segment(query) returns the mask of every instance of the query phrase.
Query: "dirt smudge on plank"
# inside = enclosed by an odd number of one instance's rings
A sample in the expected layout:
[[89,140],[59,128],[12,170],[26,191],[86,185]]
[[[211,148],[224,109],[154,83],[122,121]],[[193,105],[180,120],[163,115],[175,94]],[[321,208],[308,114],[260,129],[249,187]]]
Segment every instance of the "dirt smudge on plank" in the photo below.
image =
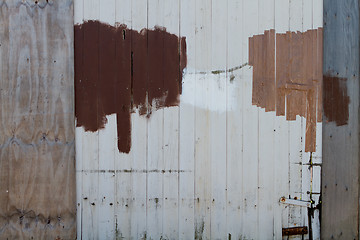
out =
[[75,114],[77,121],[77,127],[84,127],[85,131],[90,131],[94,132],[105,127],[106,121],[106,115],[116,114],[117,124],[118,148],[120,152],[129,153],[131,146],[131,113],[137,108],[140,114],[150,116],[152,111],[161,108],[179,105],[179,96],[181,92],[183,70],[186,66],[186,39],[167,32],[165,28],[157,27],[153,30],[144,29],[139,32],[134,30],[128,29],[126,25],[111,26],[97,21],[88,21],[74,27],[75,69]]

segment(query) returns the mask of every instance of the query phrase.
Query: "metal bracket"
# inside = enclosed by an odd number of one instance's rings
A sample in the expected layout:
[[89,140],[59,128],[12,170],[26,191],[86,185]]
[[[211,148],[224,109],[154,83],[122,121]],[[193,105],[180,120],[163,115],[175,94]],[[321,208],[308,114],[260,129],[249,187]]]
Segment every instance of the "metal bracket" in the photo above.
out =
[[290,199],[283,197],[280,198],[280,203],[294,205],[298,206],[307,207],[309,208],[311,206],[311,202],[309,201],[305,201],[293,199]]

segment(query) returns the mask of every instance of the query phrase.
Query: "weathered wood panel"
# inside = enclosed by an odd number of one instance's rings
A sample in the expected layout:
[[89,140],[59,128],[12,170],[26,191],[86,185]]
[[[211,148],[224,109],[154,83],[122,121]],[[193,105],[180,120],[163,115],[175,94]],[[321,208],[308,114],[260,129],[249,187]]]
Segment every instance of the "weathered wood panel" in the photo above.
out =
[[321,239],[359,239],[359,233],[359,120],[358,116],[359,104],[359,4],[357,0],[348,0],[344,1],[326,0],[324,4],[324,63],[323,67],[324,73],[324,110],[323,135],[323,154],[322,193]]
[[73,5],[72,0],[60,1],[10,1],[0,1],[0,125],[0,239],[75,239],[76,233],[75,176],[74,106],[73,96],[74,92],[73,75]]
[[[155,77],[159,80],[156,86],[160,91],[172,79],[165,74],[171,63],[164,60],[164,54],[167,50],[164,31],[162,36],[149,36],[152,30],[165,27],[167,32],[179,37],[179,59],[187,55],[187,65],[183,72],[179,105],[155,110],[145,116],[137,106],[131,110],[131,149],[128,154],[118,151],[115,139],[119,126],[116,115],[106,115],[107,121],[103,129],[93,133],[86,132],[81,126],[77,128],[79,147],[77,155],[83,169],[77,172],[79,181],[83,184],[78,186],[78,202],[81,213],[82,230],[78,232],[78,237],[110,239],[117,237],[138,239],[142,238],[161,239],[282,239],[282,227],[309,226],[310,222],[319,231],[318,218],[313,218],[309,221],[308,209],[302,206],[279,203],[280,198],[284,196],[295,201],[313,199],[312,179],[319,179],[319,171],[314,171],[310,161],[312,155],[320,164],[321,123],[316,123],[316,138],[312,138],[311,152],[316,148],[316,153],[305,152],[307,116],[297,113],[308,108],[306,104],[292,112],[291,118],[276,115],[276,111],[258,107],[254,103],[254,86],[253,67],[249,65],[249,38],[272,29],[272,40],[265,43],[270,44],[268,60],[275,70],[257,75],[267,78],[261,81],[276,81],[276,50],[283,45],[276,46],[276,36],[309,36],[302,33],[289,33],[295,31],[304,32],[322,27],[320,1],[261,0],[257,1],[243,0],[216,1],[212,0],[160,0],[107,0],[77,0],[75,14],[81,15],[75,23],[80,25],[87,20],[97,20],[116,28],[125,23],[130,31],[141,33],[144,42],[131,39],[131,52],[142,51],[145,58],[138,59],[133,55],[133,79],[132,90],[146,94]],[[255,93],[263,102],[266,89],[259,84],[260,91]],[[292,237],[292,239],[310,239],[309,234]],[[186,54],[181,51],[183,44],[181,38],[186,40]],[[321,58],[321,52],[314,51],[314,58]],[[160,42],[165,47],[159,50],[155,47]],[[141,72],[135,67],[143,63]],[[108,215],[113,212],[115,222],[109,223],[114,218]],[[299,55],[297,61],[306,60]],[[92,12],[85,16],[82,11]],[[311,207],[316,206],[318,198]],[[179,74],[183,70],[179,65]],[[267,82],[266,86],[275,84]],[[283,81],[291,81],[289,77]]]

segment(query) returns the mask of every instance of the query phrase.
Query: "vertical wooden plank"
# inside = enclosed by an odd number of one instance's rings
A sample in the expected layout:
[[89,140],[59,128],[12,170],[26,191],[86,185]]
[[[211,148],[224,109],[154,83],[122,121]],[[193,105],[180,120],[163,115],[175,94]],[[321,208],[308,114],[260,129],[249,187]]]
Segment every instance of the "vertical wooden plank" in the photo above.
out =
[[[289,177],[288,173],[289,165],[288,157],[289,153],[289,140],[288,142],[289,127],[287,122],[285,116],[276,116],[275,123],[275,150],[274,148],[276,161],[275,164],[277,166],[281,166],[281,168],[275,167],[274,169],[275,181],[275,200],[279,201],[282,196],[287,197],[289,192]],[[284,33],[289,30],[289,0],[275,0],[275,27],[276,33]],[[288,206],[279,203],[275,204],[274,215],[274,239],[278,239],[282,237],[282,228],[288,227]]]
[[[99,188],[99,206],[98,204],[99,217],[98,221],[99,227],[99,236],[104,239],[109,239],[114,238],[115,234],[114,202],[115,200],[115,174],[113,170],[115,169],[115,154],[118,150],[114,143],[116,138],[117,129],[116,122],[116,114],[106,116],[107,122],[104,129],[99,130],[99,154],[99,182],[98,180]],[[116,52],[116,40],[108,37],[106,32],[99,31],[99,76],[116,77],[111,75],[111,73],[115,72],[116,64],[115,66]],[[115,0],[104,0],[99,6],[99,18],[100,22],[113,26],[115,25]],[[109,64],[108,59],[112,59]]]
[[[300,156],[302,160],[301,179],[301,192],[300,199],[304,201],[310,201],[310,193],[312,190],[311,183],[312,175],[312,170],[309,166],[310,158],[313,154],[305,151],[306,127],[307,118],[301,118],[301,145]],[[313,27],[313,0],[309,1],[303,1],[302,10],[302,33],[314,28]],[[301,212],[301,226],[309,226],[308,209],[302,206],[300,210]],[[319,142],[318,138],[322,139],[321,138],[318,133],[319,132],[317,127],[316,142]],[[310,238],[308,234],[303,237]],[[316,146],[316,150],[319,151],[318,146]]]
[[[98,194],[99,186],[99,164],[98,160],[99,148],[99,135],[97,130],[95,133],[89,132],[83,132],[83,144],[82,142],[83,149],[82,151],[83,155],[83,169],[84,173],[83,178],[83,203],[82,226],[82,239],[94,239],[99,238],[99,217],[98,206],[100,202]],[[99,14],[100,2],[97,0],[84,1],[84,20],[99,20]],[[89,48],[98,48],[98,43],[99,37],[99,31],[92,32],[88,29],[84,29],[84,39],[88,39],[91,41],[84,41],[84,49]],[[94,78],[98,79],[98,64],[96,60],[98,60],[98,56],[96,56],[97,59],[92,59],[95,66],[91,71],[83,73],[84,77],[84,81],[90,78]],[[89,61],[90,57],[86,55],[86,51],[84,50],[83,61]]]
[[180,99],[180,108],[179,117],[180,121],[179,132],[179,168],[181,171],[179,173],[179,239],[194,239],[194,185],[195,173],[194,169],[195,163],[195,84],[196,75],[195,64],[196,59],[195,52],[195,1],[191,0],[180,0],[180,36],[186,36],[187,60],[187,66],[184,70],[182,85],[183,90]]
[[[274,130],[275,124],[275,112],[266,112],[263,108],[259,110],[259,131],[258,138],[259,145],[258,154],[259,158],[258,167],[258,223],[258,234],[259,239],[265,239],[272,235],[274,231],[274,210],[273,206],[278,203],[274,193],[274,169],[276,165],[274,156],[275,138]],[[275,10],[274,6],[275,2],[274,0],[259,0],[259,17],[258,34],[264,34],[265,30],[275,29]],[[264,54],[266,56],[267,66],[274,66],[274,71],[267,72],[269,80],[275,80],[275,32],[270,32],[270,43]],[[272,85],[275,86],[275,81]]]
[[1,1],[0,6],[0,106],[0,210],[0,239],[41,239],[46,237],[54,239],[58,236],[65,239],[76,239],[76,215],[74,123],[74,101],[73,90],[74,86],[73,23],[73,1],[56,2],[49,4],[45,1],[36,2],[32,1]]
[[226,207],[227,198],[226,200],[227,158],[226,147],[227,143],[226,132],[227,134],[226,115],[223,110],[226,110],[227,77],[226,68],[227,58],[226,60],[227,52],[227,0],[225,1],[212,1],[211,6],[211,34],[212,44],[211,51],[212,81],[218,84],[211,84],[210,89],[210,108],[216,107],[219,110],[213,110],[210,115],[210,150],[211,172],[211,221],[211,238],[216,239],[222,239],[227,237]]
[[84,196],[83,194],[82,181],[83,177],[82,158],[83,160],[82,152],[83,148],[82,144],[83,142],[82,140],[83,136],[82,129],[80,129],[76,128],[75,135],[75,145],[76,157],[75,155],[76,163],[76,193],[77,215],[77,221],[76,219],[77,227],[77,238],[81,240],[82,226],[83,204],[82,200]]
[[[252,105],[252,68],[244,68],[244,86],[243,90],[244,102],[244,112],[243,123],[244,127],[243,138],[244,139],[243,146],[243,167],[242,171],[244,201],[243,210],[243,216],[242,220],[243,226],[243,238],[259,238],[258,233],[258,181],[259,141],[259,117],[258,108]],[[258,33],[259,15],[259,1],[245,0],[243,6],[243,52],[248,53],[249,45],[249,37],[250,37]],[[249,62],[248,55],[243,53],[243,62]]]
[[[323,65],[324,77],[323,81],[324,97],[323,142],[322,185],[321,239],[359,239],[359,138],[358,134],[359,82],[359,2],[354,0],[342,1],[324,0],[324,61]],[[331,120],[331,116],[344,117],[346,124],[340,126]],[[334,107],[349,96],[349,103],[339,108]],[[350,114],[344,116],[340,113],[347,108]]]
[[[8,125],[9,120],[7,114],[11,115],[11,111],[5,115],[4,113],[8,109],[6,105],[12,107],[14,103],[9,102],[5,105],[4,98],[8,98],[9,90],[11,90],[10,81],[5,81],[11,76],[9,71],[11,66],[10,61],[10,47],[9,18],[10,12],[5,7],[3,1],[0,7],[1,14],[0,19],[2,23],[0,26],[0,45],[1,43],[0,52],[0,84],[3,89],[10,89],[5,91],[1,91],[0,98],[1,102],[0,121],[1,126],[0,129],[0,141],[1,146],[0,151],[0,179],[1,183],[0,187],[1,191],[0,200],[0,212],[2,216],[6,216],[9,203],[9,191],[10,185],[9,176],[10,166],[9,151],[5,151],[5,143],[7,142],[11,135],[9,130],[7,131],[5,126],[11,127],[13,130],[14,126]],[[3,217],[0,221],[0,226],[3,230],[3,235],[10,235],[10,229],[5,229],[7,222]]]
[[[296,120],[292,121],[288,121],[289,127],[289,185],[289,196],[293,199],[301,199],[302,175],[302,157],[301,159],[302,151],[302,139],[301,141],[302,134],[305,130],[305,124],[301,124],[304,122],[304,118],[296,115]],[[303,0],[298,1],[290,1],[289,8],[289,21],[290,31],[294,32],[298,31],[302,31],[303,21]],[[299,226],[302,222],[301,215],[302,207],[293,205],[289,205],[289,227]],[[292,92],[286,96],[286,101],[295,99],[297,95],[293,94],[300,94],[297,92]],[[293,236],[292,239],[301,239],[301,236]],[[290,57],[293,54],[290,49]],[[287,112],[289,111],[289,108],[287,108]],[[287,117],[289,114],[287,113]]]
[[243,180],[239,173],[242,173],[243,160],[243,118],[244,114],[243,107],[243,69],[236,70],[230,72],[229,70],[244,64],[243,59],[243,54],[248,54],[247,50],[243,52],[242,44],[243,30],[242,20],[243,8],[243,0],[228,0],[228,11],[227,50],[227,68],[229,72],[227,78],[227,165],[227,206],[226,210],[227,222],[227,229],[228,235],[233,239],[241,239],[243,228],[242,230],[243,191],[242,193]]
[[[319,206],[320,202],[321,190],[321,174],[322,154],[323,146],[322,148],[323,136],[323,128],[321,120],[317,123],[316,130],[317,128],[316,137],[316,151],[312,155],[312,160],[313,164],[320,165],[317,169],[312,171],[312,198],[314,202],[312,206]],[[313,29],[322,28],[323,26],[323,0],[315,1],[313,0],[312,7],[313,11],[312,18],[313,19],[312,23]],[[315,208],[311,223],[312,227],[312,235],[313,239],[320,239],[320,210]],[[321,52],[318,52],[317,55],[321,55],[321,61],[323,58],[323,52],[321,47]],[[318,102],[317,108],[320,109],[323,107],[321,103]],[[323,94],[320,99],[323,100]],[[313,187],[317,185],[319,187]],[[319,44],[323,44],[322,42]]]
[[[83,190],[82,185],[83,171],[83,164],[82,162],[83,158],[82,154],[83,148],[82,144],[83,142],[83,130],[80,128],[75,128],[75,148],[76,156],[75,154],[76,168],[76,192],[77,214],[77,221],[76,219],[77,227],[77,239],[81,239],[82,223],[82,208]],[[82,24],[84,16],[83,17],[84,4],[83,0],[74,0],[74,24]],[[79,36],[80,39],[74,39],[75,42],[74,47],[80,40],[80,45],[83,40],[83,36]],[[75,68],[78,66],[74,66]],[[81,57],[83,56],[78,56]]]
[[[209,87],[208,74],[196,74],[195,85],[195,104],[197,107],[195,111],[195,180],[194,184],[195,194],[195,239],[207,238],[211,238],[210,232],[211,206],[211,191],[208,186],[211,185],[210,143],[210,118],[209,102],[210,98],[208,89]],[[211,48],[212,44],[211,33],[211,1],[207,0],[197,0],[195,4],[196,17],[195,22],[195,52],[195,69],[200,72],[203,71],[208,72],[211,68]]]
[[[163,182],[164,157],[163,152],[164,134],[163,130],[164,122],[164,109],[152,111],[151,116],[148,120],[148,160],[147,167],[148,171],[147,184],[148,193],[147,200],[147,230],[148,236],[155,239],[159,239],[162,237],[163,229],[163,209],[164,205],[163,198],[163,193],[164,189]],[[157,71],[157,69],[163,69],[163,53],[164,49],[160,49],[156,48],[156,42],[164,42],[164,36],[157,34],[157,35],[148,33],[148,59],[147,63],[149,71],[148,74],[149,87],[159,87],[164,84],[163,71]],[[157,26],[164,26],[164,2],[155,0],[148,0],[148,28],[153,30]],[[150,59],[156,59],[159,61],[150,61]],[[150,95],[148,99],[152,99]],[[148,90],[148,95],[151,94]]]
[[[115,140],[111,143],[115,150],[115,173],[116,177],[115,190],[115,198],[114,202],[115,210],[114,231],[116,238],[131,238],[131,221],[132,219],[131,210],[133,206],[132,195],[132,175],[134,174],[132,170],[133,156],[133,145],[132,143],[130,153],[122,153],[117,150],[118,136],[115,136]],[[115,0],[111,5],[115,12],[115,25],[118,27],[117,32],[118,30],[116,41],[116,62],[117,66],[122,68],[124,72],[121,76],[117,76],[117,80],[122,88],[129,88],[130,88],[131,84],[131,60],[131,43],[132,39],[129,29],[131,29],[131,2],[127,0]],[[131,126],[131,140],[133,136],[133,126]],[[130,94],[131,90],[129,89],[127,94]],[[121,118],[121,114],[115,117]],[[130,117],[132,120],[134,113]]]
[[99,198],[99,235],[101,238],[108,239],[114,238],[115,234],[114,201],[115,203],[115,171],[114,173],[115,165],[114,161],[115,157],[115,151],[119,151],[118,150],[116,145],[111,143],[116,142],[116,117],[113,113],[113,115],[107,116],[107,123],[105,129],[99,130]]
[[[141,170],[147,171],[147,146],[148,142],[147,123],[147,118],[139,115],[138,110],[131,116],[132,122],[132,152],[133,156],[132,169],[139,171],[131,173],[132,191],[132,199],[133,203],[131,206],[131,236],[135,239],[146,238],[147,234],[147,193],[147,173]],[[147,27],[147,21],[148,13],[147,15],[148,2],[145,0],[127,0],[127,6],[130,2],[131,8],[131,29],[138,31]],[[138,46],[134,40],[134,38],[132,38],[131,48],[133,53],[136,48],[141,48],[144,46]],[[139,73],[139,69],[134,68],[133,70],[134,76]],[[147,73],[144,69],[143,76],[147,77]],[[122,4],[117,4],[117,8],[122,8]],[[143,60],[146,64],[146,59]]]
[[[170,107],[164,109],[163,124],[163,151],[164,163],[163,186],[163,196],[164,200],[163,207],[163,237],[166,239],[177,239],[179,236],[179,214],[178,210],[179,178],[179,107]],[[169,33],[179,36],[179,0],[164,0],[164,16],[163,25]],[[168,39],[164,39],[164,55],[167,56],[167,51],[172,48],[175,44],[179,45],[180,41],[174,42]],[[170,79],[169,78],[168,63],[164,63],[164,84],[169,84]],[[180,65],[180,55],[172,64]]]

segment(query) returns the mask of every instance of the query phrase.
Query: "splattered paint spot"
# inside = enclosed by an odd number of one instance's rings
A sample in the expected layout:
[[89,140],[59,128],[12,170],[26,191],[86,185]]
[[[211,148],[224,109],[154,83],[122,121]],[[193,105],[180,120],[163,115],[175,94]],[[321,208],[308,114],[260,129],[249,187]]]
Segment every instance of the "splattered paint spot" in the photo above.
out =
[[322,85],[323,33],[321,28],[313,30],[310,30],[303,33],[297,32],[275,33],[275,30],[269,30],[264,32],[264,34],[254,36],[249,38],[249,65],[253,66],[253,81],[252,104],[266,109],[264,111],[275,111],[277,116],[286,116],[286,120],[296,120],[296,114],[306,118],[306,129],[305,152],[314,152],[316,147],[316,122],[322,122]]
[[173,34],[168,33],[165,28],[157,27],[153,30],[144,29],[139,32],[129,29],[123,24],[115,27],[96,21],[87,21],[80,25],[76,25],[74,29],[75,53],[75,113],[77,121],[77,127],[84,127],[85,131],[96,131],[104,127],[106,123],[106,115],[116,114],[117,124],[118,148],[120,152],[129,153],[131,146],[131,127],[130,114],[137,108],[140,114],[150,116],[152,111],[160,108],[178,105],[181,92],[183,70],[186,66],[186,42],[184,37],[180,38]]

